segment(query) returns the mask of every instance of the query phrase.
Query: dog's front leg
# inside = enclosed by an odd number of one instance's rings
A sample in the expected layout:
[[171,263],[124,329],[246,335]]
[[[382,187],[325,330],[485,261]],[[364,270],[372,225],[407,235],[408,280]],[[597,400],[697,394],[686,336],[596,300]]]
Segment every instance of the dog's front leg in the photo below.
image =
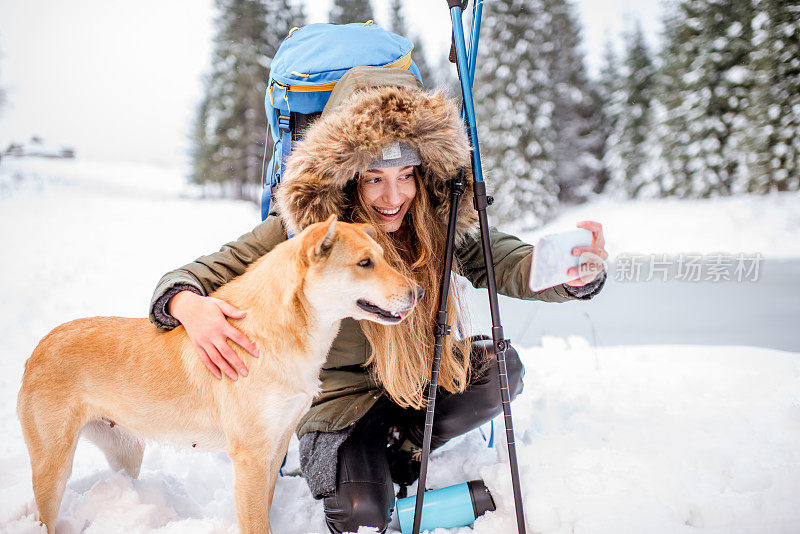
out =
[[228,451],[234,465],[235,477],[235,497],[237,513],[241,534],[265,534],[270,532],[269,523],[269,482],[272,478],[270,471],[270,461],[271,452],[269,447],[249,447],[240,445],[231,447]]

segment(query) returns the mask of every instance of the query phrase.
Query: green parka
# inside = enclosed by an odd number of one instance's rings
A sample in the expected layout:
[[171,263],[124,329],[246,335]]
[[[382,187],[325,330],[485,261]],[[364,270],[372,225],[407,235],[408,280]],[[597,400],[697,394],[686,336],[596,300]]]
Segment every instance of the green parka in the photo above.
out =
[[[180,323],[167,313],[169,299],[183,289],[206,295],[243,273],[248,265],[287,238],[287,229],[293,233],[334,213],[346,221],[348,200],[344,192],[346,184],[394,140],[409,142],[420,151],[423,182],[434,201],[435,218],[431,224],[446,224],[449,207],[446,183],[461,167],[468,165],[469,147],[458,110],[446,96],[403,87],[384,87],[358,91],[338,108],[326,113],[311,126],[288,160],[285,181],[279,189],[277,211],[249,232],[212,253],[164,275],[157,286],[150,304],[150,319],[158,328],[171,329]],[[314,431],[331,432],[342,430],[360,419],[383,393],[365,365],[370,355],[370,346],[358,322],[352,319],[345,319],[321,372],[321,392],[299,424],[298,436]],[[593,284],[589,294],[562,285],[533,293],[528,286],[533,247],[492,227],[490,235],[498,293],[515,298],[553,302],[592,298],[602,287],[604,277]],[[471,179],[461,205],[455,254],[463,275],[476,287],[486,288],[487,284],[481,244],[476,230]]]

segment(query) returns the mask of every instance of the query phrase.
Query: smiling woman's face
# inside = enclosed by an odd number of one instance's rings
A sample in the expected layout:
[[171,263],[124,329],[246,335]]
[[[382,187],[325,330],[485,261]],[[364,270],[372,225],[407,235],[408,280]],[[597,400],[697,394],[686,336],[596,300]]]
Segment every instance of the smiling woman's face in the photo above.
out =
[[360,175],[358,185],[363,200],[366,206],[373,211],[383,230],[388,233],[399,229],[405,215],[408,211],[417,191],[413,166],[393,167],[368,170]]

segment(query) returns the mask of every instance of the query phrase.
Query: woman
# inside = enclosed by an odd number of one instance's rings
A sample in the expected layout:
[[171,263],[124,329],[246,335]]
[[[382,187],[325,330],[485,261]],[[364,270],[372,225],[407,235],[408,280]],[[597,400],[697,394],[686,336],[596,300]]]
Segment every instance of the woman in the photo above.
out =
[[[341,220],[373,222],[388,261],[427,290],[423,299],[406,321],[391,327],[345,319],[321,373],[322,390],[298,426],[302,470],[315,498],[323,498],[327,524],[333,533],[355,531],[364,524],[385,531],[394,503],[393,480],[403,486],[416,480],[420,463],[414,457],[422,442],[425,387],[430,374],[433,334],[449,207],[447,181],[469,163],[469,145],[456,104],[442,95],[423,92],[412,75],[388,87],[346,74],[339,83],[322,116],[311,125],[287,161],[286,175],[277,195],[277,210],[256,228],[220,250],[163,276],[151,301],[151,320],[162,329],[183,325],[204,363],[217,378],[247,376],[246,366],[227,343],[228,338],[254,354],[254,345],[226,321],[226,316],[237,318],[243,313],[224,301],[204,296],[244,271],[247,265],[302,228],[336,213]],[[442,351],[440,377],[432,444],[435,448],[495,417],[501,412],[491,342],[447,337]],[[533,248],[512,236],[491,230],[498,291],[513,297],[557,302],[590,298],[600,290],[606,275],[584,277],[560,286],[533,293],[527,286]],[[460,206],[457,229],[455,269],[477,286],[485,287],[486,276],[472,201],[471,176]],[[512,396],[521,392],[523,368],[514,349],[506,353]],[[592,252],[605,259],[603,233],[597,223],[587,221],[578,225],[594,231]],[[461,315],[458,295],[453,284],[448,311],[448,324],[455,324]]]

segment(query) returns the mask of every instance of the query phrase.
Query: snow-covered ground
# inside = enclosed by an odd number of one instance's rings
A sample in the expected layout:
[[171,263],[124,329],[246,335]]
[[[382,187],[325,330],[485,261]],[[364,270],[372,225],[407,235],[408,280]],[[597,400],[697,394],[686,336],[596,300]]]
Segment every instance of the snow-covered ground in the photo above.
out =
[[[525,391],[513,404],[528,531],[553,533],[799,532],[800,522],[800,354],[752,346],[647,345],[599,346],[589,336],[543,337],[540,345],[519,349],[526,366]],[[0,166],[0,280],[0,328],[4,350],[0,365],[0,532],[43,532],[35,520],[28,459],[15,414],[16,397],[25,359],[48,330],[75,317],[96,315],[146,316],[150,295],[160,275],[248,231],[258,220],[257,208],[246,203],[202,200],[183,184],[179,170],[74,161],[4,161]],[[59,532],[126,532],[203,533],[236,532],[230,461],[224,453],[203,453],[154,444],[148,446],[139,480],[110,471],[100,451],[86,441],[80,443],[60,515]],[[760,252],[768,259],[800,259],[800,194],[705,201],[598,202],[571,210],[539,234],[564,229],[584,217],[604,222],[610,253]],[[482,477],[494,495],[500,509],[479,519],[473,527],[451,532],[484,534],[515,533],[510,482],[502,444],[490,450],[478,431],[448,443],[431,458],[429,487],[440,487]],[[272,513],[274,532],[290,534],[325,533],[321,503],[312,499],[302,477],[280,478]],[[296,444],[290,446],[288,469],[297,467]],[[547,305],[564,309],[577,304]]]

